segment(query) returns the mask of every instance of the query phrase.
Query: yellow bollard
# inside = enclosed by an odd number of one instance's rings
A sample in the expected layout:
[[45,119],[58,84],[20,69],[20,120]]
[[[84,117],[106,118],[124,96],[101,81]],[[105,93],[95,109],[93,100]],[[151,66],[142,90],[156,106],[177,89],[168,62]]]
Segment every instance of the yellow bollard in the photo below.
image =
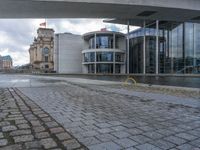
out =
[[137,86],[137,84],[136,80],[132,77],[128,77],[123,84],[123,86],[125,86],[129,85],[128,82],[128,81],[132,81],[134,84],[132,85]]

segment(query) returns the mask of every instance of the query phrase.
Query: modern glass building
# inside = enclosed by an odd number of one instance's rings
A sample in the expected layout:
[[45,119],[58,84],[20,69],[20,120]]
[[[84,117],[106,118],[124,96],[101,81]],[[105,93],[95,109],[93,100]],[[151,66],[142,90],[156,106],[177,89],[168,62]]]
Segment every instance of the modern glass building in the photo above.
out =
[[144,24],[144,27],[129,33],[129,60],[128,58],[129,65],[128,69],[129,73],[148,74],[200,74],[200,24],[196,23],[192,23],[186,22],[187,23],[182,23],[163,21],[154,21],[156,22],[151,22]]
[[126,42],[125,35],[121,33],[108,31],[100,31],[96,32],[93,32],[82,35],[85,42],[85,48],[82,52],[83,60],[82,64],[83,66],[83,73],[105,74],[114,74],[125,73],[125,58]]

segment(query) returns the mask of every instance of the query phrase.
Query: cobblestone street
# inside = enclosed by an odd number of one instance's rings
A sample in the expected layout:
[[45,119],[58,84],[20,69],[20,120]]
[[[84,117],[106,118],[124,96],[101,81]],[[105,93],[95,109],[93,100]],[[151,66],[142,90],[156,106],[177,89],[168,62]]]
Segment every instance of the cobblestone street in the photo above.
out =
[[[81,149],[102,150],[170,150],[200,150],[200,107],[192,107],[182,104],[174,103],[137,96],[129,94],[127,90],[123,89],[125,91],[116,90],[114,86],[110,87],[103,85],[93,85],[65,82],[64,84],[43,86],[24,87],[14,88],[4,88],[0,90],[0,149],[45,149]],[[181,97],[178,98],[181,102]]]
[[53,119],[39,107],[33,102],[26,97],[17,90],[13,89],[0,89],[0,145],[0,149],[4,150],[8,150],[41,149],[57,149],[55,150],[64,149],[85,149],[75,138],[66,132],[64,128],[61,126]]

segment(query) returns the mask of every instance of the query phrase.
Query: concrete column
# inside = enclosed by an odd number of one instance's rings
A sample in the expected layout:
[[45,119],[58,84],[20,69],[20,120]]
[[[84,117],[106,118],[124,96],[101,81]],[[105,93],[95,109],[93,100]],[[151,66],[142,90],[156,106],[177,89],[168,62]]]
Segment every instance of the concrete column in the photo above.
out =
[[146,23],[144,19],[143,29],[144,29],[143,45],[143,73],[145,76],[146,72]]
[[94,41],[95,47],[94,46],[95,50],[97,47],[96,43],[97,43],[96,39],[97,41],[97,36],[95,32],[94,38],[95,42]]
[[193,53],[194,51],[193,58],[193,66],[196,67],[196,53],[195,40],[196,33],[195,30],[196,26],[195,25],[197,24],[193,24]]
[[126,57],[127,55],[126,61],[127,59],[127,74],[129,74],[129,45],[130,47],[129,39],[130,27],[130,23],[128,20],[127,25],[127,53]]
[[113,34],[113,49],[116,49],[116,36],[117,35]]
[[95,74],[97,74],[97,52],[95,52]]
[[113,52],[113,74],[115,74],[115,62],[116,64],[115,57],[115,52]]
[[[97,74],[97,53],[95,51],[95,74]],[[94,36],[95,42],[94,41],[95,45],[95,49],[97,49],[97,43],[96,45],[97,41],[97,37],[96,32]]]
[[159,74],[159,22],[157,19],[156,24],[156,74]]

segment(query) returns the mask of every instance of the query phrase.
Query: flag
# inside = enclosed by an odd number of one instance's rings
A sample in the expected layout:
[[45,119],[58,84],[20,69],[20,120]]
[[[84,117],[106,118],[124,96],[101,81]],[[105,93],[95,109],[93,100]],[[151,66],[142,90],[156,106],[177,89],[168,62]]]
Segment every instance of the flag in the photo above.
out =
[[42,26],[46,27],[46,22],[44,22],[39,25]]

